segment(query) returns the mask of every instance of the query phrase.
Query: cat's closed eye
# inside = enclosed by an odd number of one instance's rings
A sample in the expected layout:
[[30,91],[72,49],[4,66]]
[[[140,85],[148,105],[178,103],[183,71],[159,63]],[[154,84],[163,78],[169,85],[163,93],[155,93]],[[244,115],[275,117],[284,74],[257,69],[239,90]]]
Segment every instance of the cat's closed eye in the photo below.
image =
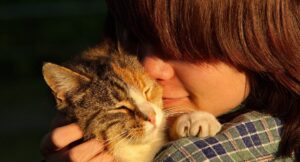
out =
[[124,106],[120,106],[122,107],[118,107],[117,110],[125,110],[131,113],[134,112],[133,110],[128,107]]
[[134,110],[134,107],[129,101],[125,100],[123,101],[118,102],[115,106],[115,109],[128,109],[132,111]]
[[82,56],[69,63],[64,66],[48,63],[43,66],[43,72],[45,80],[50,87],[58,101],[58,105],[57,109],[66,113],[71,118],[77,121],[78,124],[84,133],[84,140],[88,140],[95,137],[107,141],[107,149],[111,154],[115,155],[117,161],[128,162],[137,161],[150,162],[166,140],[165,135],[165,118],[162,109],[162,91],[148,75],[144,71],[142,66],[135,56],[124,53],[119,53],[119,50],[109,49],[105,43],[103,46],[89,51]]
[[143,93],[143,94],[145,97],[145,98],[149,99],[151,94],[151,87],[149,87],[146,89],[145,90]]

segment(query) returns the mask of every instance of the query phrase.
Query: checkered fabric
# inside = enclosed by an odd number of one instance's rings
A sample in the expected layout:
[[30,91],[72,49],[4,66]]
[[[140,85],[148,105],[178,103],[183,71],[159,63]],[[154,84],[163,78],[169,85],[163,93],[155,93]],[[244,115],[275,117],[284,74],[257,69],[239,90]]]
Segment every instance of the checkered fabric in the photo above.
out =
[[280,159],[275,159],[275,153],[277,152],[280,139],[280,133],[282,128],[282,124],[280,120],[269,115],[253,111],[250,112],[246,113],[239,116],[230,122],[223,125],[223,130],[214,137],[200,138],[192,137],[180,139],[169,143],[163,147],[156,157],[154,161],[161,162],[196,162],[207,161],[218,162],[223,161],[227,162],[252,161],[296,161],[292,158]]

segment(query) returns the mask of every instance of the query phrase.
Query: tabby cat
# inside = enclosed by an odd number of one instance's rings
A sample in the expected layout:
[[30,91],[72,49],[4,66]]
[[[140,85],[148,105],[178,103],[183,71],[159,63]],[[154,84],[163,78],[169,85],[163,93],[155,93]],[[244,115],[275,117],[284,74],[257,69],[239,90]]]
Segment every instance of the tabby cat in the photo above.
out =
[[[101,46],[90,50],[63,66],[50,63],[45,63],[43,67],[43,73],[45,81],[51,89],[56,99],[58,110],[63,112],[71,119],[77,122],[84,132],[84,140],[95,138],[107,140],[106,149],[114,156],[117,161],[124,162],[136,162],[134,161],[148,162],[152,160],[161,147],[167,140],[165,131],[166,123],[166,115],[162,110],[162,90],[160,86],[145,73],[143,68],[136,56],[128,54],[119,48],[118,50],[112,49],[107,43]],[[206,135],[215,135],[220,129],[220,124],[212,115],[204,112],[196,112],[190,114],[184,115],[175,122],[177,126],[173,127],[171,133],[174,139],[187,136],[202,136],[204,131]],[[196,123],[192,119],[208,119],[206,122]],[[196,132],[190,129],[189,125],[199,125]],[[201,128],[203,123],[209,126],[207,130]]]

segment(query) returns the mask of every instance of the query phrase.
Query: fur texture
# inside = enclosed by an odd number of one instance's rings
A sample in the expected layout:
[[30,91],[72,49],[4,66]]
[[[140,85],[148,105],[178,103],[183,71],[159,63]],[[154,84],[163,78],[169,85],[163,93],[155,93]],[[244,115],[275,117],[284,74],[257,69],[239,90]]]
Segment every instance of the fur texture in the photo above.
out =
[[155,154],[166,141],[164,133],[165,119],[162,109],[162,90],[160,86],[148,76],[144,72],[143,68],[135,56],[132,56],[123,52],[110,50],[108,46],[103,46],[90,50],[78,58],[63,66],[50,63],[44,64],[43,69],[44,79],[51,89],[56,99],[58,110],[63,111],[71,120],[76,121],[84,132],[84,139],[87,140],[94,137],[107,140],[106,148],[115,156],[116,160],[124,162],[139,161],[147,162],[152,160]]
[[[132,162],[137,161],[146,162],[150,162],[161,147],[166,141],[165,129],[166,123],[166,116],[162,109],[162,90],[160,86],[145,73],[143,68],[136,57],[126,53],[120,49],[116,50],[111,48],[110,44],[103,44],[102,46],[90,50],[79,57],[62,66],[50,63],[45,63],[43,67],[43,73],[45,81],[51,89],[57,101],[57,109],[65,113],[68,118],[78,123],[81,128],[84,132],[84,141],[93,138],[103,139],[107,141],[106,148],[119,162]],[[196,111],[178,117],[174,124],[170,129],[170,138],[173,140],[184,137],[193,136],[201,137],[214,135],[220,130],[221,126],[214,116],[206,112]]]

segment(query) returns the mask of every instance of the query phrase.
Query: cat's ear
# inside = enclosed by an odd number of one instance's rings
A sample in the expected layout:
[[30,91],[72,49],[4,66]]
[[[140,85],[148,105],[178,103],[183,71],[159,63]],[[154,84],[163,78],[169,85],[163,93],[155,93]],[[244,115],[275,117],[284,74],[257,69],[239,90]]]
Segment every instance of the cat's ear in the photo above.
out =
[[58,109],[61,109],[67,106],[66,97],[66,93],[71,93],[77,90],[80,86],[81,85],[90,83],[90,79],[87,77],[62,66],[50,63],[45,63],[43,66],[43,75],[46,82],[53,92],[57,102]]

